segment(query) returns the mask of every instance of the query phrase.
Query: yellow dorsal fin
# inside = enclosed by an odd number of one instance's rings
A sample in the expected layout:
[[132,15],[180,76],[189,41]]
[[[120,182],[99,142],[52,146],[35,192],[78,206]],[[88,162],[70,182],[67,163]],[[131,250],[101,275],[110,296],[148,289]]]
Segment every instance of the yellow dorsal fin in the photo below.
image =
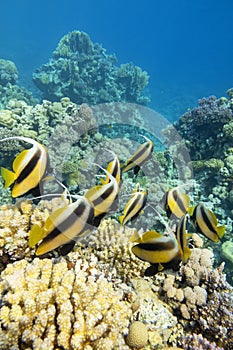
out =
[[30,150],[25,150],[23,151],[17,156],[13,162],[12,169],[13,167],[14,172],[16,172],[16,174],[19,168],[20,170],[21,166],[21,165],[24,160],[27,156]]
[[46,220],[44,226],[45,231],[47,232],[51,232],[55,225],[55,222],[57,222],[58,217],[64,213],[64,212],[68,207],[69,206],[64,206],[64,207],[56,209],[56,210],[52,212]]
[[5,183],[4,187],[7,188],[15,181],[16,177],[15,173],[5,168],[1,167],[1,175],[3,178],[5,182]]
[[41,240],[45,237],[46,233],[44,229],[39,226],[40,225],[35,224],[32,228],[29,233],[29,243],[28,241],[29,247],[33,247]]
[[150,240],[163,237],[164,236],[159,233],[155,231],[149,231],[145,232],[142,236],[141,242],[151,241]]

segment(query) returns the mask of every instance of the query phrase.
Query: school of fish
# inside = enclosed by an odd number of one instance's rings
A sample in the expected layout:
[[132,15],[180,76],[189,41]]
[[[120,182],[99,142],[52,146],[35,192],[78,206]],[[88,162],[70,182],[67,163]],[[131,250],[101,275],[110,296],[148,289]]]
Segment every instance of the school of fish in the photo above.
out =
[[[91,187],[82,195],[70,196],[68,204],[52,212],[46,220],[43,227],[34,224],[29,233],[29,246],[33,247],[38,244],[35,255],[40,256],[58,248],[61,255],[69,253],[80,238],[87,235],[93,230],[93,226],[97,228],[105,215],[117,211],[119,197],[122,178],[122,173],[133,170],[136,175],[143,164],[151,158],[155,144],[144,135],[145,141],[125,163],[121,164],[117,155],[109,150],[114,159],[108,164],[106,169],[95,163],[104,173],[105,178],[100,180],[101,184]],[[225,232],[225,226],[219,226],[215,214],[202,203],[190,207],[190,197],[179,188],[175,187],[166,191],[164,198],[164,209],[168,219],[175,220],[175,228],[171,229],[165,224],[167,228],[163,234],[152,230],[140,234],[136,231],[129,240],[133,243],[132,251],[135,256],[151,265],[145,270],[145,275],[151,276],[159,271],[170,268],[177,271],[181,262],[187,260],[191,254],[188,241],[191,235],[188,231],[188,226],[192,226],[194,231],[203,235],[214,242],[220,241]],[[40,194],[43,183],[47,178],[54,177],[50,168],[49,155],[47,149],[38,142],[30,138],[21,136],[14,136],[0,140],[2,142],[16,140],[30,144],[32,147],[24,150],[16,156],[12,164],[12,170],[1,167],[1,175],[5,182],[5,188],[11,187],[11,196],[16,198],[30,194]],[[137,184],[123,210],[123,214],[119,216],[120,225],[124,225],[137,219],[147,204],[147,191]],[[74,203],[72,197],[76,198]]]

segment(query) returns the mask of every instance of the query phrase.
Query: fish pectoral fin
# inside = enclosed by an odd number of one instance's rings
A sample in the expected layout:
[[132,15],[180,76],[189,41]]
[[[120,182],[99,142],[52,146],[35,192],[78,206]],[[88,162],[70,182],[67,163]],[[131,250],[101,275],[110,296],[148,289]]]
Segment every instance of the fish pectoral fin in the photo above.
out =
[[158,272],[159,272],[164,270],[164,266],[163,265],[159,263],[158,266]]
[[218,235],[220,239],[222,238],[224,234],[226,229],[225,225],[224,225],[217,227],[217,229]]
[[28,243],[29,247],[33,247],[41,240],[46,236],[46,231],[38,225],[36,223],[32,228],[29,233],[29,239]]
[[15,181],[16,177],[15,173],[5,168],[1,167],[1,175],[3,178],[5,182],[5,183],[4,187],[7,188]]

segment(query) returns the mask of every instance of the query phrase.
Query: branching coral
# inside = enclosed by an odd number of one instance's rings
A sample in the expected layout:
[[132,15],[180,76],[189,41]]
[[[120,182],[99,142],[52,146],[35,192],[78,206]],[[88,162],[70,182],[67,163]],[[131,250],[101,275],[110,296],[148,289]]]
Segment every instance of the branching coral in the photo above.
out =
[[2,274],[0,285],[0,290],[3,295],[0,313],[0,350],[32,348],[36,350],[46,349],[50,350],[59,348],[68,349],[84,349],[89,350],[93,349],[104,350],[117,349],[121,350],[128,349],[124,339],[132,312],[129,305],[122,300],[123,294],[119,291],[114,291],[112,284],[105,279],[99,271],[95,268],[96,262],[88,263],[84,260],[78,259],[73,269],[69,270],[65,260],[55,263],[48,259],[42,260],[34,259],[33,263],[29,263],[25,260],[8,265]]

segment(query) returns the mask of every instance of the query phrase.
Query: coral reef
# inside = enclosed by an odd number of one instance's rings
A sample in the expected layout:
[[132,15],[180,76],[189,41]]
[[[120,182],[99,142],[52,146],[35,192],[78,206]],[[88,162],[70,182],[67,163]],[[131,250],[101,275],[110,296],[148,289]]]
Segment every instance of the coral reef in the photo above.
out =
[[[34,224],[42,225],[51,212],[60,207],[64,206],[64,201],[59,198],[55,198],[51,201],[41,201],[38,206],[34,207],[30,201],[18,201],[16,205],[5,204],[0,207],[0,258],[6,257],[8,262],[23,259],[32,260],[34,255],[34,249],[29,249],[28,244],[28,234],[30,227]],[[5,267],[0,264],[0,271]]]
[[18,76],[18,72],[17,68],[13,62],[9,60],[0,59],[0,108],[6,108],[7,103],[12,99],[16,99],[24,101],[28,103],[29,104],[34,104],[38,101],[33,96],[31,92],[24,88],[24,87],[17,85]]
[[37,69],[33,76],[33,80],[37,87],[42,91],[44,99],[56,101],[65,96],[67,96],[73,101],[79,104],[84,103],[92,105],[102,103],[115,101],[128,102],[133,102],[141,104],[148,104],[149,98],[142,95],[142,91],[148,82],[148,74],[136,66],[130,63],[121,65],[118,69],[116,65],[117,60],[115,55],[108,55],[101,45],[92,42],[89,36],[85,32],[73,31],[64,36],[60,41],[57,48],[53,53],[53,58],[41,67]]
[[9,60],[0,59],[0,85],[5,85],[8,83],[15,85],[18,79],[18,71],[14,63],[15,62],[13,62]]
[[42,260],[34,259],[32,263],[22,260],[13,264],[9,264],[2,274],[0,284],[0,290],[3,295],[0,311],[0,325],[2,330],[0,334],[0,350],[32,348],[36,350],[61,348],[66,349],[84,349],[88,350],[95,349],[115,349],[124,350],[129,349],[125,342],[124,336],[127,332],[130,317],[132,312],[128,303],[122,300],[123,292],[113,290],[112,283],[108,282],[96,268],[96,260],[90,264],[81,259],[77,260],[74,268],[69,269],[65,260],[56,263],[46,259]]
[[176,276],[168,275],[165,279],[160,292],[161,297],[173,308],[175,314],[179,315],[188,322],[184,322],[184,328],[193,332],[200,333],[209,340],[214,341],[225,349],[230,350],[233,345],[233,303],[232,305],[233,289],[226,281],[225,276],[222,271],[223,267],[221,264],[218,269],[213,269],[213,254],[209,249],[193,248],[190,259],[181,267],[180,274]]
[[207,339],[203,338],[201,334],[197,335],[198,334],[190,334],[186,336],[185,336],[183,340],[183,349],[186,350],[223,350],[223,348],[222,347],[218,347],[215,343],[209,342]]

